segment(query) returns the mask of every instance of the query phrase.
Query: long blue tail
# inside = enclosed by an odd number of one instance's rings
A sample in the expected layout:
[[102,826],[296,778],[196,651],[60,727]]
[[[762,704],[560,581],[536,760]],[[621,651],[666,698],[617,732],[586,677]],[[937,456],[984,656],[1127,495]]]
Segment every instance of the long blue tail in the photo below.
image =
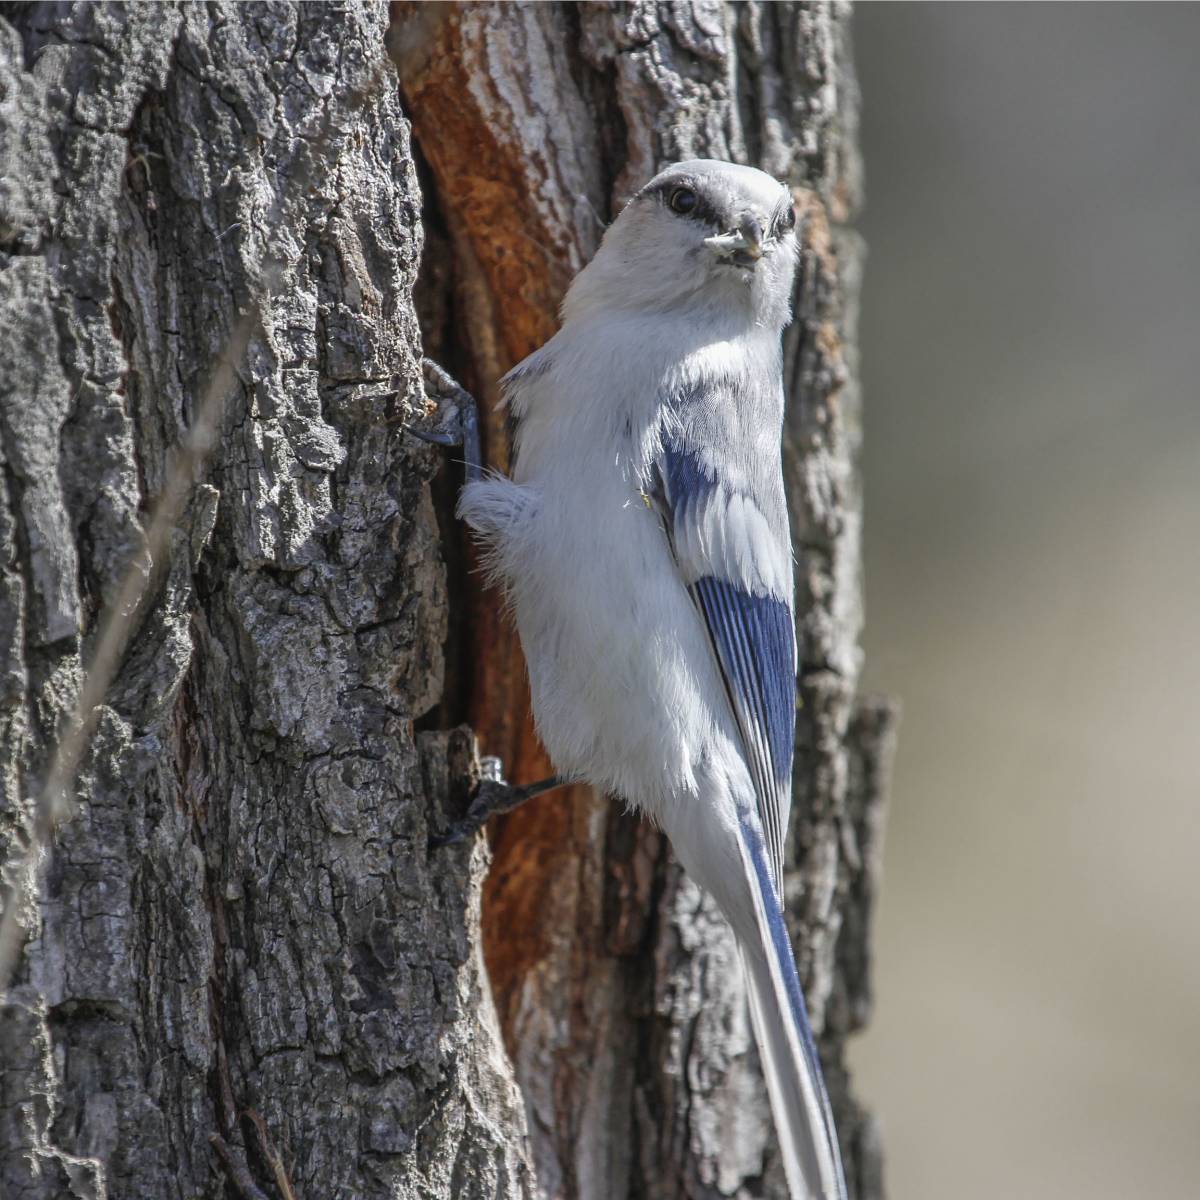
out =
[[748,985],[751,1015],[792,1200],[846,1200],[847,1194],[838,1142],[817,1051],[813,1038],[777,891],[768,868],[761,835],[755,825],[740,822],[740,842],[746,873],[751,883],[758,928],[757,942],[745,931],[738,931]]

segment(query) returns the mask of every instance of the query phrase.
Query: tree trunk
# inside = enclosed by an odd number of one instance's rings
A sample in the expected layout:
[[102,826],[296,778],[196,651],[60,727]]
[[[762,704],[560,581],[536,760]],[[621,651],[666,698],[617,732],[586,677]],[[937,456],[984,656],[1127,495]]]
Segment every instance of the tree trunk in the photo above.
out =
[[[654,831],[587,792],[551,795],[506,819],[487,841],[431,853],[427,837],[461,809],[477,739],[520,782],[549,772],[532,731],[519,648],[450,514],[455,470],[402,427],[426,408],[419,363],[424,351],[458,374],[482,402],[489,460],[508,461],[494,380],[554,331],[557,302],[626,195],[668,160],[699,155],[750,161],[794,183],[803,216],[803,268],[786,350],[791,393],[785,446],[797,547],[802,671],[790,896],[797,950],[825,1058],[854,1196],[881,1196],[877,1139],[846,1084],[842,1046],[868,1015],[867,950],[891,716],[885,705],[855,709],[860,609],[853,310],[859,247],[846,228],[857,202],[854,89],[844,8],[762,4],[395,5],[13,5],[0,22],[0,451],[0,819],[10,904],[21,903],[28,940],[0,1012],[0,1194],[16,1197],[748,1197],[785,1196],[729,932]],[[73,791],[73,811],[36,863],[39,790],[95,649],[103,603],[138,562],[148,585]],[[245,329],[249,340],[174,536],[146,565],[146,529],[215,366]]]

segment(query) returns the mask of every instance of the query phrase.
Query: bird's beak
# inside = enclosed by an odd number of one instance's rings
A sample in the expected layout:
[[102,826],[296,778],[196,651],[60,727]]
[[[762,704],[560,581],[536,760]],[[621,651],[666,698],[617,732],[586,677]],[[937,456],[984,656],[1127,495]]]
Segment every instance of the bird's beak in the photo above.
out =
[[739,216],[734,231],[705,239],[705,244],[717,253],[720,257],[733,259],[738,265],[751,266],[763,256],[763,231],[761,221],[752,213],[747,212]]

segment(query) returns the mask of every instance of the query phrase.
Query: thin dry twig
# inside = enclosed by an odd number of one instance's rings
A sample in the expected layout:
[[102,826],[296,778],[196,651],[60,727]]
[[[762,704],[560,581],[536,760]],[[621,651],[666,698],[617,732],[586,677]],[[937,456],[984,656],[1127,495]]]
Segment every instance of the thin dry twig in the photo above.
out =
[[229,1146],[219,1134],[212,1133],[209,1140],[226,1174],[244,1200],[269,1200],[265,1193],[255,1183],[243,1155]]
[[58,745],[35,809],[27,850],[16,870],[12,889],[0,918],[0,990],[7,988],[24,937],[23,912],[47,847],[56,829],[70,812],[68,793],[99,719],[100,708],[120,664],[138,611],[153,577],[153,566],[162,560],[191,491],[192,483],[211,450],[223,405],[234,385],[237,365],[242,360],[260,310],[255,303],[238,321],[225,349],[216,362],[194,420],[167,473],[167,482],[153,509],[142,550],[131,563],[116,594],[106,602],[99,621],[99,632],[91,661],[85,673],[73,716]]
[[254,1127],[260,1152],[272,1171],[276,1184],[284,1200],[296,1200],[296,1195],[281,1156],[271,1137],[265,1121],[259,1113],[252,1109],[246,1109],[242,1114]]
[[[165,485],[153,508],[142,551],[133,558],[117,591],[102,610],[92,659],[85,670],[74,711],[58,744],[26,833],[27,845],[19,862],[13,867],[0,921],[0,999],[8,988],[25,938],[24,913],[34,894],[56,829],[70,813],[69,795],[100,715],[100,708],[120,666],[138,613],[154,577],[154,566],[163,561],[173,532],[215,441],[224,404],[235,384],[237,367],[243,359],[263,305],[274,294],[283,271],[270,255],[258,277],[249,280],[250,308],[237,320],[224,351],[218,355],[192,425],[168,468]],[[385,53],[364,84],[349,93],[344,111],[350,114],[376,91],[392,63]],[[331,112],[307,162],[322,163],[334,126]],[[290,179],[292,187],[300,194],[309,186],[311,173],[302,160]],[[282,223],[287,193],[286,187],[275,197],[272,227]]]

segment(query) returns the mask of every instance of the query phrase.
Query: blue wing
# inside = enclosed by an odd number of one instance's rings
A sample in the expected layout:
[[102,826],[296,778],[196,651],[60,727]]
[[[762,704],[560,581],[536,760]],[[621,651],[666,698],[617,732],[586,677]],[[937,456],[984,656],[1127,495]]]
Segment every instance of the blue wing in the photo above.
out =
[[[695,452],[668,441],[659,463],[658,500],[676,561],[704,622],[722,675],[756,793],[758,813],[776,885],[782,895],[783,847],[789,809],[794,740],[796,651],[793,616],[790,548],[780,484],[777,498],[748,482],[719,480]],[[771,470],[771,462],[759,464],[764,474]]]
[[756,793],[758,822],[742,813],[739,841],[745,870],[753,890],[756,930],[737,930],[747,974],[750,1009],[791,1194],[843,1200],[847,1197],[837,1135],[782,912],[783,846],[789,808],[794,737],[796,660],[790,546],[776,446],[742,454],[740,462],[723,463],[719,477],[696,449],[668,439],[658,463],[656,499],[680,573],[702,617],[720,670]]

